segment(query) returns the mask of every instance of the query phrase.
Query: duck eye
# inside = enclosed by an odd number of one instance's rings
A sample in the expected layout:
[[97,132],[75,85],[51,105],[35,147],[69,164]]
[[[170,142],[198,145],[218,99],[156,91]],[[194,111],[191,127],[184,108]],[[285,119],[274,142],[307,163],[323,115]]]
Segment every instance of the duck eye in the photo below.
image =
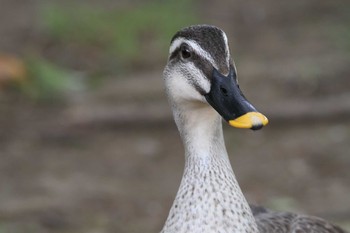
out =
[[191,57],[191,52],[190,50],[187,46],[183,45],[185,46],[181,46],[181,54],[182,58],[187,59]]

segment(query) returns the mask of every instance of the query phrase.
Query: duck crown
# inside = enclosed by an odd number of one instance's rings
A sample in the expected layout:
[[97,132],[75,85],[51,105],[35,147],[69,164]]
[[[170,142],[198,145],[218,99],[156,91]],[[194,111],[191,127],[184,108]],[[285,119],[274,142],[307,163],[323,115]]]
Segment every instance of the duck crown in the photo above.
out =
[[[203,58],[211,63],[212,67],[215,67],[220,73],[224,74],[228,74],[230,69],[230,65],[232,64],[229,49],[227,37],[224,31],[217,27],[209,25],[194,25],[182,29],[175,34],[172,39],[169,54],[170,59],[176,58],[180,51],[184,49],[184,45],[190,47],[196,55],[203,59]],[[202,69],[206,69],[203,66]]]

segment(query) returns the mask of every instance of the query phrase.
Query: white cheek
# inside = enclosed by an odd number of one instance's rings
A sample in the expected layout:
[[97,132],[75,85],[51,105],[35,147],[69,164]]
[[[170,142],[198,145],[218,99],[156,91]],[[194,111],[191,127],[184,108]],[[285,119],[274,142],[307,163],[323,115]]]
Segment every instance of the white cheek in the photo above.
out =
[[175,72],[173,76],[168,80],[167,85],[167,86],[169,93],[175,101],[188,100],[197,100],[201,99],[201,95],[198,92],[181,73],[177,72]]
[[166,80],[166,86],[169,93],[175,101],[190,100],[195,100],[205,102],[205,97],[196,89],[196,85],[207,94],[210,90],[210,82],[198,68],[191,63],[187,63],[186,65],[180,66],[172,70],[172,73],[167,75],[168,77]]
[[202,71],[197,68],[193,63],[189,63],[187,66],[188,71],[190,72],[192,81],[197,85],[206,93],[208,93],[210,90],[210,82],[208,78],[206,77],[205,76]]
[[209,80],[208,79],[204,79],[202,80],[201,80],[200,84],[199,84],[205,92],[205,93],[209,93],[210,91],[211,85]]

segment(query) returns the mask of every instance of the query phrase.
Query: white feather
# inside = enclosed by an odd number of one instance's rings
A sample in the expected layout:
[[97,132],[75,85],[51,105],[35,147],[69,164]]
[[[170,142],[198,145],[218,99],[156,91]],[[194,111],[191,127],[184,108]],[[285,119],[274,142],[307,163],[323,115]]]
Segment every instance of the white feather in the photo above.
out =
[[222,35],[224,39],[225,43],[225,52],[227,65],[229,68],[230,60],[230,53],[229,49],[228,40],[226,35],[225,32],[222,31]]

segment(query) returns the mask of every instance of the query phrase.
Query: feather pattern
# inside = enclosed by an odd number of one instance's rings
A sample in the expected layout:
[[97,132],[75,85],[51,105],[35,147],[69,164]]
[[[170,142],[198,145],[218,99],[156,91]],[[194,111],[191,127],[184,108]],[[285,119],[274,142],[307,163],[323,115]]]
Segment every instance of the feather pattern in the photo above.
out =
[[338,227],[324,220],[324,219],[313,216],[302,215],[294,213],[286,212],[278,212],[269,210],[259,206],[250,205],[253,214],[258,227],[260,233],[346,233],[345,231]]
[[[222,129],[222,118],[208,103],[203,95],[211,90],[211,76],[215,67],[222,75],[228,73],[230,67],[234,67],[225,33],[217,27],[205,25],[198,25],[185,28],[176,33],[172,40],[169,59],[164,71],[164,77],[166,90],[176,124],[178,128],[185,150],[185,167],[183,177],[177,194],[161,233],[296,233],[346,233],[345,231],[321,218],[286,212],[276,212],[257,206],[249,206],[240,188],[230,163],[226,150]],[[186,57],[181,55],[181,46],[187,46]]]

